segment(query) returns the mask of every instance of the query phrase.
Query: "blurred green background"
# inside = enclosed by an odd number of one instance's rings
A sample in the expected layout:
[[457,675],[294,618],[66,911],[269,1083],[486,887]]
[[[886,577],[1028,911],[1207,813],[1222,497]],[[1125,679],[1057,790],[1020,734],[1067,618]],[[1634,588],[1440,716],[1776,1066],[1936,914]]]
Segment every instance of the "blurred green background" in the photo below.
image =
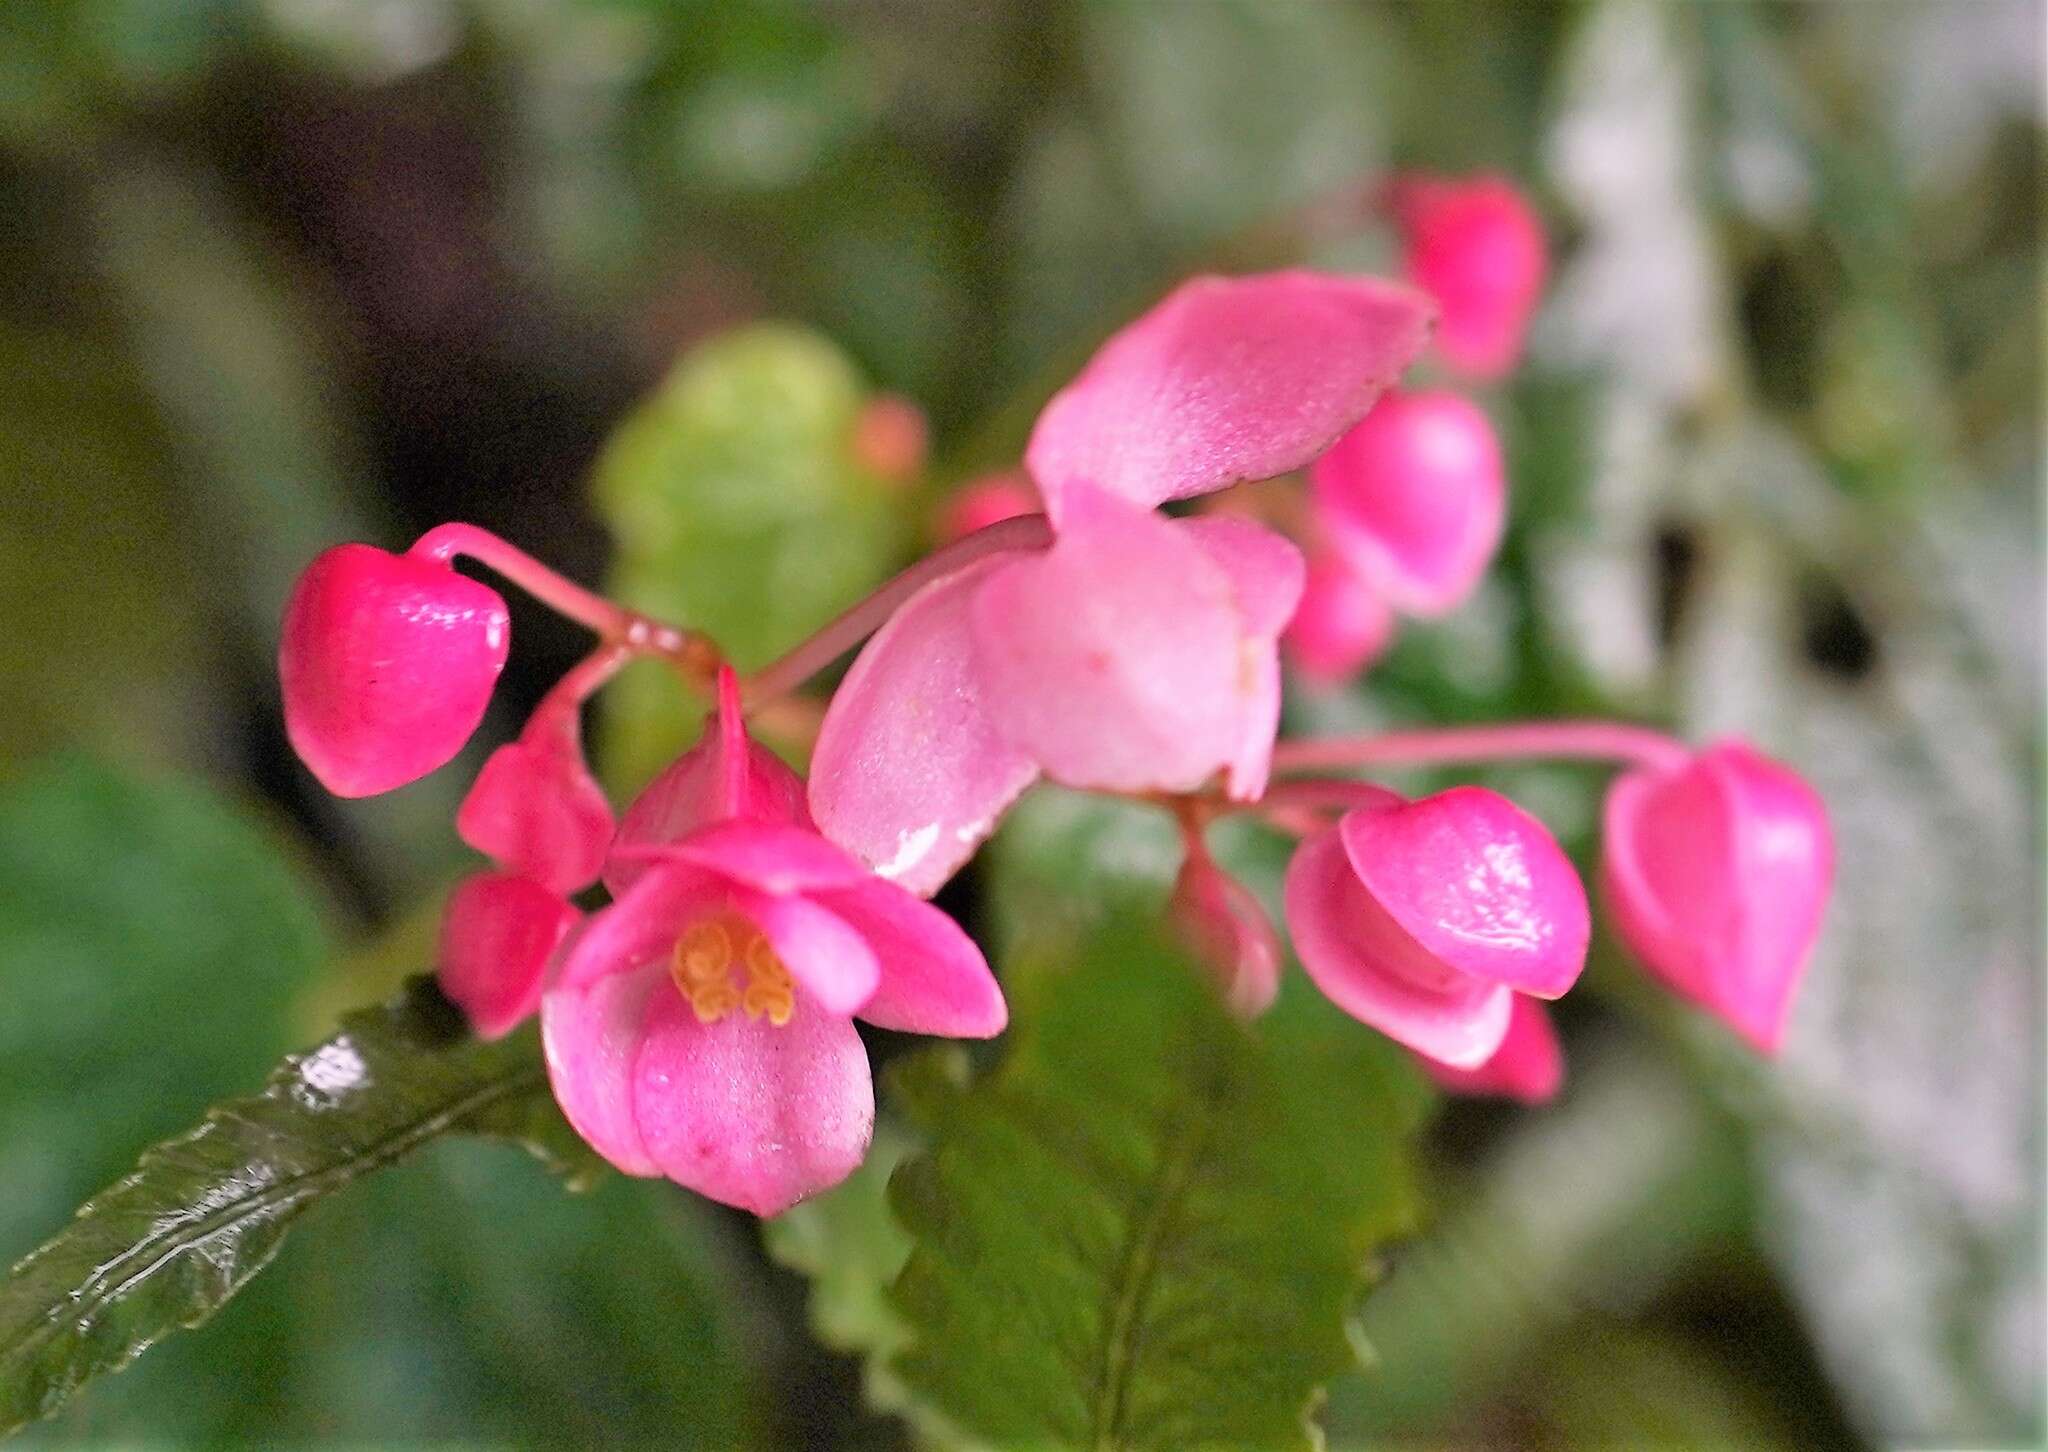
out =
[[[460,517],[766,657],[909,556],[953,482],[1013,459],[1032,409],[1115,323],[1191,269],[1221,265],[1389,266],[1390,243],[1364,220],[1304,230],[1301,210],[1396,166],[1509,172],[1551,221],[1559,265],[1527,368],[1487,399],[1512,454],[1513,528],[1494,579],[1459,616],[1409,633],[1361,690],[1290,702],[1297,729],[1601,710],[1753,737],[1820,785],[1842,838],[1838,900],[1781,1063],[1765,1067],[1650,993],[1607,944],[1564,1015],[1572,1088],[1541,1112],[1454,1105],[1428,1131],[1428,1222],[1361,1315],[1374,1366],[1332,1388],[1333,1447],[1835,1447],[2033,1443],[2042,1422],[2042,176],[2044,15],[2038,3],[1172,3],[783,4],[528,0],[13,0],[0,26],[0,1258],[26,1253],[137,1154],[426,960],[435,895],[467,862],[448,824],[465,771],[346,807],[324,798],[283,747],[272,665],[278,608],[306,559],[344,537],[391,544]],[[903,1426],[862,1408],[860,1368],[806,1333],[804,1281],[765,1254],[755,1227],[662,1185],[615,1180],[576,1200],[511,1150],[450,1143],[316,1211],[267,1273],[205,1330],[171,1340],[24,1440],[44,1446],[370,1443],[899,1447]],[[1171,869],[1161,842],[1113,814],[1049,794],[945,900],[993,933],[1056,873],[1082,894]],[[915,398],[932,420],[935,465],[912,483],[870,476],[844,448],[853,412],[878,388]],[[642,779],[682,738],[689,712],[629,676],[600,737],[612,781]],[[582,648],[577,633],[515,602],[515,660],[471,769]],[[1581,851],[1591,846],[1598,779],[1551,767],[1493,774]],[[864,1249],[803,1244],[800,1224],[776,1248],[800,1267]]]

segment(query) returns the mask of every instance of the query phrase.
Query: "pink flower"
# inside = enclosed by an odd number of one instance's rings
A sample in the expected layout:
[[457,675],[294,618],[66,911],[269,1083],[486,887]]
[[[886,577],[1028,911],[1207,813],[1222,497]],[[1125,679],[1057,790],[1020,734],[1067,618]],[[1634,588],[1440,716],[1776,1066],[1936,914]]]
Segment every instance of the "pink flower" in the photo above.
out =
[[1019,474],[1008,473],[988,476],[970,482],[956,491],[940,514],[937,531],[940,540],[949,543],[1003,520],[1037,512],[1039,504],[1027,478]]
[[1213,974],[1229,1008],[1240,1017],[1250,1020],[1265,1012],[1276,998],[1283,957],[1280,942],[1263,908],[1247,887],[1221,870],[1205,851],[1191,849],[1177,878],[1169,906],[1170,919],[1189,948]]
[[863,1158],[873,1125],[873,1085],[853,1015],[891,1029],[959,1037],[993,1036],[1007,1021],[1001,993],[975,944],[944,914],[878,877],[788,814],[801,800],[801,782],[744,736],[728,677],[718,717],[701,744],[629,811],[607,878],[625,883],[615,903],[592,916],[561,952],[541,1005],[543,1041],[555,1094],[574,1127],[611,1162],[630,1175],[666,1175],[701,1194],[766,1216],[843,1179]]
[[1516,994],[1555,999],[1572,986],[1583,966],[1590,929],[1585,893],[1571,864],[1542,825],[1499,794],[1464,786],[1413,802],[1362,786],[1359,807],[1302,845],[1287,869],[1286,915],[1303,966],[1322,991],[1346,1012],[1429,1058],[1455,1068],[1474,1069],[1491,1059],[1507,1035]]
[[559,715],[537,716],[519,740],[496,750],[488,760],[458,811],[455,824],[462,839],[508,872],[531,878],[562,895],[578,891],[597,880],[615,829],[610,802],[587,769],[573,710]]
[[305,570],[285,607],[279,661],[287,735],[298,755],[330,791],[345,798],[372,795],[407,784],[453,759],[479,724],[509,650],[509,622],[504,602],[493,589],[457,574],[443,563],[349,543],[324,552]]
[[1292,663],[1303,678],[1318,685],[1335,686],[1348,683],[1385,651],[1398,628],[1394,612],[1349,563],[1332,553],[1326,552],[1308,559],[1303,597],[1282,639]]
[[1255,799],[1263,790],[1280,703],[1277,640],[1300,595],[1304,565],[1293,545],[1261,526],[1236,518],[1163,519],[1154,505],[1299,468],[1356,421],[1424,342],[1431,310],[1416,293],[1376,281],[1292,272],[1190,282],[1114,338],[1039,417],[1025,458],[1058,531],[1052,548],[1034,556],[982,559],[914,595],[867,645],[828,710],[813,761],[810,807],[823,831],[886,876],[920,893],[931,893],[971,854],[1005,809],[1042,773],[1069,786],[1123,791],[1192,789],[1221,771],[1234,798]]
[[548,961],[582,915],[558,893],[526,877],[502,873],[480,873],[465,880],[449,899],[442,921],[438,957],[438,982],[448,998],[463,1009],[478,1036],[492,1040],[512,1030],[538,1007]]
[[1518,993],[1513,997],[1506,1035],[1494,1054],[1474,1069],[1456,1069],[1417,1054],[1421,1066],[1440,1087],[1453,1094],[1506,1097],[1529,1105],[1552,1100],[1562,1087],[1564,1075],[1562,1050],[1549,1014],[1538,1000]]
[[1823,802],[1798,775],[1737,739],[1715,743],[1681,768],[1634,770],[1613,783],[1606,802],[1602,890],[1621,937],[1657,977],[1682,995],[1703,1005],[1766,1054],[1775,1052],[1783,1038],[1792,998],[1818,935],[1834,872],[1834,842]]
[[1394,184],[1390,194],[1391,208],[1403,236],[1406,274],[1441,304],[1442,320],[1436,342],[1445,360],[1458,370],[1478,378],[1496,378],[1509,372],[1519,360],[1528,323],[1540,298],[1547,271],[1547,247],[1541,223],[1529,201],[1512,183],[1496,175],[1457,180],[1413,175]]
[[1466,399],[1448,392],[1389,393],[1312,467],[1311,478],[1318,519],[1330,543],[1376,594],[1398,611],[1420,616],[1442,615],[1463,601],[1477,584],[1498,547],[1504,525],[1506,488],[1500,449],[1487,414]]

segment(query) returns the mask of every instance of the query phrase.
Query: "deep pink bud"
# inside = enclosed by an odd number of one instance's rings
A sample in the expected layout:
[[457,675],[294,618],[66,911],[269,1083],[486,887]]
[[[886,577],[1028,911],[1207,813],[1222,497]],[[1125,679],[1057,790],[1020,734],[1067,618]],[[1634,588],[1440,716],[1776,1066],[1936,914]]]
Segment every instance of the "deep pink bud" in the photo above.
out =
[[525,877],[487,872],[466,879],[453,893],[443,914],[438,962],[439,982],[445,994],[466,1012],[478,1036],[492,1040],[510,1031],[538,1008],[548,961],[581,916],[562,896]]
[[1332,544],[1374,590],[1395,609],[1420,616],[1440,616],[1463,601],[1479,581],[1498,546],[1504,524],[1506,484],[1499,444],[1487,415],[1467,399],[1448,392],[1387,393],[1370,413],[1313,465],[1311,479],[1318,518]]
[[1026,476],[1019,473],[1006,473],[988,476],[969,482],[956,491],[941,513],[937,531],[942,542],[951,542],[998,522],[1038,511],[1039,501]]
[[1458,180],[1417,176],[1397,181],[1389,195],[1394,217],[1403,235],[1405,272],[1441,305],[1441,322],[1435,339],[1444,358],[1456,369],[1480,378],[1497,378],[1511,370],[1519,360],[1528,323],[1540,298],[1547,272],[1547,248],[1541,222],[1529,201],[1512,183],[1495,175]]
[[1507,1032],[1515,993],[1555,999],[1572,986],[1583,966],[1590,928],[1584,891],[1571,864],[1541,824],[1500,795],[1469,785],[1409,803],[1386,791],[1303,844],[1287,869],[1286,913],[1304,969],[1337,1006],[1414,1050],[1457,1068],[1477,1068],[1492,1056]]
[[615,830],[611,804],[587,768],[572,714],[560,721],[538,721],[518,740],[492,753],[457,813],[456,828],[462,839],[508,872],[531,878],[565,895],[596,881]]
[[1798,775],[1737,739],[1718,742],[1681,768],[1634,770],[1613,783],[1606,802],[1602,893],[1623,939],[1656,976],[1733,1027],[1764,1053],[1776,1052],[1785,1029],[1792,997],[1817,938],[1833,875],[1835,846],[1823,801]]
[[1347,561],[1327,551],[1308,560],[1303,598],[1282,639],[1292,664],[1306,680],[1325,687],[1347,684],[1382,654],[1392,640],[1398,624],[1392,610]]
[[1221,870],[1205,852],[1189,853],[1177,878],[1169,906],[1172,922],[1190,949],[1213,974],[1229,1008],[1243,1019],[1255,1018],[1269,1008],[1276,995],[1283,956],[1277,936],[1262,906],[1245,886]]
[[1506,1035],[1492,1056],[1474,1069],[1456,1069],[1417,1054],[1418,1061],[1437,1085],[1454,1094],[1507,1097],[1526,1104],[1544,1103],[1556,1096],[1563,1084],[1564,1066],[1561,1046],[1547,1010],[1536,999],[1516,994],[1511,1007]]
[[348,543],[323,553],[306,569],[287,604],[282,625],[279,666],[287,735],[299,756],[329,790],[344,798],[373,795],[414,781],[451,760],[478,726],[509,651],[509,624],[505,604],[496,592],[440,563]]

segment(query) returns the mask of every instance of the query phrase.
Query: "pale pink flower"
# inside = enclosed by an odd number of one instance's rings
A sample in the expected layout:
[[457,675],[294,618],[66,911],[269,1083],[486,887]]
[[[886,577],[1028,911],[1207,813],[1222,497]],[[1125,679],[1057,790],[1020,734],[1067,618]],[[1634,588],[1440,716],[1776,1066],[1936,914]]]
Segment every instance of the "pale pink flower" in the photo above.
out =
[[480,722],[509,651],[509,620],[499,594],[437,561],[389,553],[367,545],[347,543],[324,552],[303,572],[287,604],[282,623],[279,664],[287,736],[298,755],[330,791],[342,797],[368,796],[407,784],[447,763],[463,747]]
[[1286,877],[1286,915],[1302,965],[1323,992],[1348,1013],[1423,1055],[1455,1068],[1474,1069],[1491,1058],[1506,1037],[1516,994],[1555,999],[1571,987],[1582,969],[1590,932],[1585,893],[1573,866],[1541,824],[1499,794],[1465,785],[1411,803],[1388,792],[1360,789],[1361,805],[1299,847]]
[[1799,775],[1736,739],[1711,745],[1682,767],[1635,769],[1612,784],[1606,803],[1601,889],[1622,938],[1660,980],[1725,1021],[1762,1052],[1774,1053],[1782,1041],[1795,989],[1810,959],[1832,883],[1836,850],[1824,803]]

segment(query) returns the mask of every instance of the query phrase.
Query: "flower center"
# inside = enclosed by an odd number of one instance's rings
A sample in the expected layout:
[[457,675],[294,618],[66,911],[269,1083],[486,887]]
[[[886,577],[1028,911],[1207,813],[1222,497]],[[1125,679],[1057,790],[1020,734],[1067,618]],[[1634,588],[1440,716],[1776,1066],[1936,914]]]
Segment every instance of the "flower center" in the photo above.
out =
[[767,939],[753,923],[736,914],[727,912],[692,923],[676,941],[670,967],[671,977],[701,1023],[717,1023],[738,1007],[754,1020],[765,1019],[778,1028],[788,1024],[795,1007],[793,980]]

